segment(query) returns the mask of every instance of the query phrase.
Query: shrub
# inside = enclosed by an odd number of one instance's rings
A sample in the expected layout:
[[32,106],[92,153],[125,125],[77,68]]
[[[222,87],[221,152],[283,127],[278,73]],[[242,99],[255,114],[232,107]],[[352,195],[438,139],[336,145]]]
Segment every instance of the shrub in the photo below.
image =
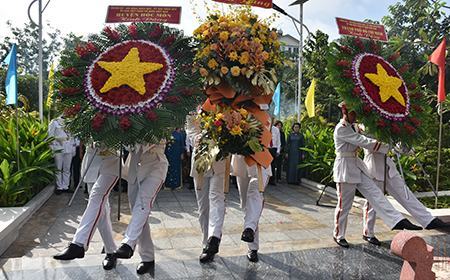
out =
[[44,187],[53,180],[55,170],[53,160],[52,152],[48,146],[51,141],[48,137],[47,130],[47,124],[41,122],[31,114],[23,112],[19,112],[19,126],[18,130],[20,147],[19,164],[20,169],[18,169],[17,158],[17,141],[16,120],[12,111],[8,109],[4,109],[0,118],[0,158],[2,158],[0,180],[0,207],[23,205],[28,201]]

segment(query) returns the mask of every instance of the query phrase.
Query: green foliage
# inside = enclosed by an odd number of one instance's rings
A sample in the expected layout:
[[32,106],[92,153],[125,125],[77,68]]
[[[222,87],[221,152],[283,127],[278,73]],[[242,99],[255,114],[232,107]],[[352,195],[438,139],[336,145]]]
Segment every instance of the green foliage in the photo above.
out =
[[[339,109],[337,105],[340,101],[339,96],[337,92],[328,77],[327,68],[327,57],[330,53],[330,47],[328,39],[328,35],[319,30],[314,34],[312,35],[306,44],[304,50],[304,68],[303,73],[305,82],[304,85],[304,93],[302,99],[306,98],[306,94],[312,80],[315,78],[316,80],[315,101],[316,107],[321,107],[320,109],[330,122],[337,122],[339,119]],[[304,104],[304,100],[302,100],[302,104]]]
[[0,157],[3,161],[0,168],[2,172],[0,176],[0,207],[23,205],[44,187],[54,179],[54,168],[52,152],[49,148],[50,139],[48,139],[47,129],[47,125],[40,123],[37,118],[22,111],[19,114],[19,129],[18,129],[20,149],[19,164],[20,170],[18,170],[17,157],[17,140],[16,121],[14,111],[9,109],[3,109],[0,119]]
[[302,125],[301,131],[304,136],[305,146],[303,149],[305,156],[304,163],[300,164],[300,165],[304,170],[305,177],[314,181],[329,185],[334,183],[332,181],[333,167],[335,155],[335,151],[333,137],[333,131],[334,129],[333,124],[329,123],[323,118],[313,118],[309,119],[305,119]]
[[[448,208],[450,208],[450,196],[444,196],[442,197],[438,197],[438,200],[437,209]],[[431,208],[431,209],[435,208],[435,198],[433,197],[424,197],[419,199],[427,208]]]

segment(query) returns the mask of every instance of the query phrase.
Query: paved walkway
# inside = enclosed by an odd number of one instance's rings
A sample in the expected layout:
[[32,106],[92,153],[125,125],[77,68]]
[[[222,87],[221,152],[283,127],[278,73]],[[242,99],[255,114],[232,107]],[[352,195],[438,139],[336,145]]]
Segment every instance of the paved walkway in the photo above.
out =
[[[395,234],[386,227],[381,221],[377,221],[377,237],[384,242],[381,248],[366,244],[361,239],[362,224],[361,209],[353,208],[349,217],[347,239],[353,246],[347,250],[337,247],[331,237],[335,202],[325,197],[321,202],[332,207],[316,206],[317,194],[303,187],[279,184],[276,186],[270,186],[265,195],[266,202],[260,223],[260,253],[261,261],[257,264],[251,264],[244,258],[248,246],[240,240],[244,215],[239,207],[238,193],[233,185],[227,199],[227,209],[222,242],[219,255],[214,263],[207,265],[200,265],[198,259],[201,249],[201,234],[197,219],[195,192],[186,189],[179,191],[162,190],[157,197],[156,204],[149,220],[156,249],[156,264],[153,276],[147,275],[145,279],[252,279],[398,279],[401,268],[401,261],[389,253],[389,242]],[[32,218],[21,230],[19,239],[0,257],[0,279],[136,279],[135,267],[139,260],[138,253],[130,260],[121,260],[116,270],[106,272],[100,267],[104,255],[100,254],[102,247],[100,236],[96,233],[85,258],[67,262],[53,260],[52,256],[60,251],[71,241],[87,202],[87,196],[80,191],[71,208],[66,206],[71,195],[53,196]],[[130,217],[126,194],[122,194],[122,217],[117,221],[117,192],[111,195],[113,227],[115,232],[115,238],[119,244]],[[419,235],[426,236],[429,243],[437,248],[442,256],[446,256],[447,244],[447,236],[434,231],[421,231]],[[441,265],[440,270],[448,270]]]

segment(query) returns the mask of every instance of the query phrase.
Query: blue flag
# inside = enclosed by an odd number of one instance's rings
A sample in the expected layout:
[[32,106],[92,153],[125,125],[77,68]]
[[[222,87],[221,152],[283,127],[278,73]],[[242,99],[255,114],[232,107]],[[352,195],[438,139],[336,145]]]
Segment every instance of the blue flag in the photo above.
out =
[[16,46],[17,45],[13,44],[10,52],[7,56],[3,62],[4,63],[8,65],[8,68],[6,77],[5,81],[6,97],[6,105],[17,104],[17,86],[16,59],[17,55]]
[[281,87],[280,83],[278,83],[273,96],[272,100],[275,106],[274,111],[274,115],[279,117],[280,113],[281,94]]

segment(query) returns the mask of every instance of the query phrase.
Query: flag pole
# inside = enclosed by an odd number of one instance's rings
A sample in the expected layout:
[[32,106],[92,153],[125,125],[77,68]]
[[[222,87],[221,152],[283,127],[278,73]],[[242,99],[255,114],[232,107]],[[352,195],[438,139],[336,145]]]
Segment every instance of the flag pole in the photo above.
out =
[[435,204],[435,208],[437,208],[438,200],[439,177],[440,173],[440,165],[441,149],[442,135],[443,117],[442,106],[442,102],[440,102],[438,106],[438,113],[440,116],[439,132],[438,145],[437,167],[436,184],[436,189]]
[[15,107],[16,125],[16,130],[17,148],[17,168],[19,172],[20,170],[20,146],[19,129],[19,124],[18,107],[18,102],[16,101]]

